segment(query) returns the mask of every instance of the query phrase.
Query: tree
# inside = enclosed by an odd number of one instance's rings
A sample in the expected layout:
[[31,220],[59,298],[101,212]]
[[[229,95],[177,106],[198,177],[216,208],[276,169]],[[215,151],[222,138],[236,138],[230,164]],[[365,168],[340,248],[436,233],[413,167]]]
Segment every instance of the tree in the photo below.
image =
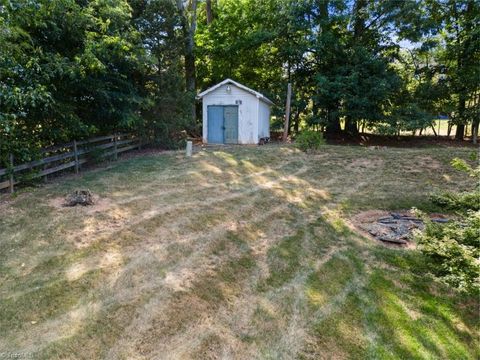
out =
[[212,1],[210,0],[206,0],[205,4],[206,18],[207,25],[211,24],[213,20],[213,14],[212,5]]
[[439,59],[446,68],[446,75],[452,97],[456,105],[452,116],[457,127],[455,137],[460,140],[464,138],[466,124],[473,122],[478,111],[478,103],[475,99],[480,88],[480,70],[478,65],[480,61],[480,4],[474,0],[447,0],[437,1],[429,0],[428,3],[430,11],[430,15],[434,18],[443,41],[445,45]]
[[185,47],[184,54],[186,91],[189,92],[192,99],[190,107],[192,119],[196,121],[196,108],[195,104],[196,82],[195,53],[194,55],[195,40],[194,40],[197,24],[197,0],[177,0],[177,7],[181,21],[180,22],[184,38]]
[[[410,1],[338,0],[99,0],[89,1],[67,0],[20,0],[6,2],[0,9],[0,143],[2,155],[13,152],[20,158],[33,156],[35,149],[71,139],[120,130],[140,130],[160,143],[173,145],[182,130],[196,132],[195,92],[230,77],[264,93],[278,105],[273,108],[276,124],[283,122],[286,83],[292,83],[292,121],[288,131],[300,132],[303,127],[311,127],[335,136],[342,135],[341,122],[345,123],[344,133],[357,135],[360,125],[383,133],[398,134],[402,131],[421,131],[432,124],[433,115],[448,113],[457,125],[457,138],[462,138],[467,125],[471,124],[473,133],[478,132],[480,86],[479,3],[474,0],[414,0]],[[398,41],[407,39],[416,45],[408,54],[399,50]]]
[[99,132],[133,128],[140,120],[139,113],[143,100],[136,80],[142,72],[148,57],[141,45],[139,35],[131,25],[131,8],[125,0],[108,1],[98,0],[85,3],[72,0],[34,1],[19,0],[15,2],[7,2],[0,9],[0,40],[2,48],[0,55],[0,114],[1,155],[13,152],[18,160],[31,158],[38,148]]
[[184,33],[182,27],[182,20],[176,3],[170,0],[156,0],[152,1],[139,1],[132,4],[134,11],[134,23],[142,37],[143,48],[147,49],[152,59],[151,63],[147,68],[142,80],[142,87],[148,103],[142,110],[142,125],[139,131],[154,144],[170,148],[178,147],[185,136],[182,131],[195,132],[195,119],[192,119],[192,94],[185,91],[185,80],[184,76],[185,64],[182,60],[185,52]]

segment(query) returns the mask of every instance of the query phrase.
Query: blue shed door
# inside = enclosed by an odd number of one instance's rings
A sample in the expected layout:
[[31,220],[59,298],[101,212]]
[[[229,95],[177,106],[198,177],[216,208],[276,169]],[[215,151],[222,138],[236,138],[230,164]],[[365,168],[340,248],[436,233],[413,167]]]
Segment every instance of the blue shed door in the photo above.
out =
[[208,127],[208,134],[207,139],[208,143],[215,143],[224,144],[224,110],[223,106],[208,106],[208,117],[207,121]]
[[238,143],[238,106],[224,106],[224,122],[225,134],[224,138],[226,144],[234,144]]

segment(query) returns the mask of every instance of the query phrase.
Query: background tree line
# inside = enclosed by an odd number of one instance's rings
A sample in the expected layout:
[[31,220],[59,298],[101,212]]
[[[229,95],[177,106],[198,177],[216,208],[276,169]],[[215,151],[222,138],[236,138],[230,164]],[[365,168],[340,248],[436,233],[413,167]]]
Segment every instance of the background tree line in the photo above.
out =
[[[440,115],[447,115],[457,127],[456,138],[464,138],[465,126],[470,125],[478,132],[480,81],[480,4],[472,0],[410,0],[405,1],[345,0],[221,0],[213,2],[213,20],[206,22],[206,11],[200,11],[196,37],[199,87],[203,88],[227,77],[232,77],[266,93],[278,104],[277,115],[281,123],[287,82],[292,82],[294,91],[292,130],[297,131],[302,125],[322,129],[331,134],[345,132],[354,135],[363,129],[374,129],[380,133],[397,134],[401,131],[417,132],[432,126],[432,120]],[[399,46],[399,41],[407,42],[407,49]],[[341,119],[345,122],[343,131],[340,126]]]
[[[468,125],[475,134],[478,130],[480,86],[480,4],[474,0],[171,0],[1,0],[0,12],[0,150],[2,161],[10,151],[23,160],[33,157],[36,149],[57,143],[112,131],[135,130],[164,146],[174,146],[183,131],[193,134],[199,130],[198,107],[195,103],[195,92],[230,77],[264,93],[275,101],[276,126],[282,127],[286,87],[289,81],[293,86],[291,131],[296,132],[305,127],[322,130],[331,135],[343,133],[353,135],[368,128],[384,134],[398,134],[402,131],[418,132],[432,125],[432,120],[440,114],[448,115],[456,126],[456,138],[463,138]],[[407,49],[398,45],[400,41],[407,41]]]

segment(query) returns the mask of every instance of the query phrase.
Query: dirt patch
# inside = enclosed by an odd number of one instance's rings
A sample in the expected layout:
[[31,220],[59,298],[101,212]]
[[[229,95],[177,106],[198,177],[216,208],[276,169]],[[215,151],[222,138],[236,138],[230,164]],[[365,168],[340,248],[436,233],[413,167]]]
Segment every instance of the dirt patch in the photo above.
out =
[[[412,211],[401,211],[391,212],[379,210],[369,210],[356,215],[352,219],[353,223],[358,230],[372,238],[390,245],[409,247],[414,246],[413,241],[413,236],[415,231],[422,231],[425,227],[424,221],[416,216]],[[448,218],[441,214],[430,214],[431,221],[439,223],[443,223],[448,222]]]
[[[74,208],[78,209],[82,209],[86,213],[105,212],[103,211],[109,210],[112,206],[112,201],[109,199],[101,197],[97,195],[93,195],[93,204],[87,207],[80,206]],[[58,210],[67,211],[71,211],[73,207],[65,205],[65,197],[55,197],[48,201],[48,204]]]
[[434,159],[430,156],[419,156],[421,157],[417,157],[418,164],[416,166],[420,167],[422,169],[438,170],[442,168],[442,165],[438,160]]
[[383,159],[379,158],[374,158],[368,157],[366,158],[358,158],[351,161],[346,167],[349,170],[353,170],[358,169],[362,171],[366,169],[378,168],[382,166],[384,162]]

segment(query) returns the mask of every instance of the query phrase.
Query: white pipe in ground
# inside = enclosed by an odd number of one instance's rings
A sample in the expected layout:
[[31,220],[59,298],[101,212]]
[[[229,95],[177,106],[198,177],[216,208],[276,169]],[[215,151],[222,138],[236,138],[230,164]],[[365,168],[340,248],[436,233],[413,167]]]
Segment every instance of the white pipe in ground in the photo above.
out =
[[192,150],[193,144],[192,146],[192,141],[187,141],[186,146],[186,155],[187,157],[191,157],[192,155]]

